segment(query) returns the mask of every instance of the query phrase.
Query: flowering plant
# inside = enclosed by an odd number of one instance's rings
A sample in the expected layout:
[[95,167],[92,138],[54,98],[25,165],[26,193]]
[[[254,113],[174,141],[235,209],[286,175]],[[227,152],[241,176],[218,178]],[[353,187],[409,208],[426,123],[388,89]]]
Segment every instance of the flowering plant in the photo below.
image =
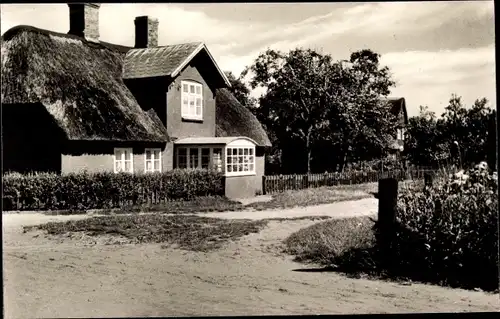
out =
[[[498,279],[498,187],[497,172],[491,172],[485,162],[481,162],[472,169],[459,171],[435,182],[434,186],[418,189],[403,189],[398,196],[397,220],[402,226],[396,237],[395,250],[399,252],[402,266],[409,267],[418,267],[420,271],[444,281],[476,286],[487,286]],[[410,241],[409,233],[414,235]]]

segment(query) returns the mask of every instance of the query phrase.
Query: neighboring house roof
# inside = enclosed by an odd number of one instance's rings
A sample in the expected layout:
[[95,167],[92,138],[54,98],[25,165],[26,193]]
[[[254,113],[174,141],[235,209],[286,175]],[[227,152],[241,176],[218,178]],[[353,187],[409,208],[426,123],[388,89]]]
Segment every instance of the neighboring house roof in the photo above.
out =
[[41,103],[51,115],[70,140],[148,141],[163,142],[170,140],[165,127],[154,111],[144,112],[122,80],[123,57],[126,47],[101,42],[97,43],[89,42],[77,36],[53,32],[27,26],[18,26],[9,30],[2,36],[1,51],[1,100],[2,104]]
[[[408,118],[405,98],[401,97],[389,97],[384,99],[385,100],[389,103],[391,104],[391,111],[394,115],[399,116],[402,111],[404,123],[406,126],[408,123]],[[405,147],[404,146],[404,141],[398,139],[394,137],[389,143],[389,148],[395,150],[400,150]]]
[[233,136],[245,136],[251,138],[260,146],[270,147],[271,143],[267,134],[258,120],[249,110],[240,103],[228,89],[219,89],[216,94],[216,136],[220,137]]
[[175,144],[223,144],[225,145],[237,140],[244,139],[242,140],[247,140],[253,143],[258,145],[258,143],[252,139],[244,136],[233,136],[229,137],[190,137],[179,139],[175,141]]
[[149,48],[132,49],[128,51],[125,58],[123,78],[128,79],[162,76],[169,76],[173,77],[177,76],[182,69],[199,53],[204,50],[210,58],[222,78],[227,86],[232,87],[227,77],[220,69],[204,43],[200,42],[188,43]]
[[400,112],[404,112],[403,113],[405,124],[408,124],[408,118],[406,104],[405,98],[401,97],[389,97],[384,99],[391,104],[391,112],[396,116],[400,114]]

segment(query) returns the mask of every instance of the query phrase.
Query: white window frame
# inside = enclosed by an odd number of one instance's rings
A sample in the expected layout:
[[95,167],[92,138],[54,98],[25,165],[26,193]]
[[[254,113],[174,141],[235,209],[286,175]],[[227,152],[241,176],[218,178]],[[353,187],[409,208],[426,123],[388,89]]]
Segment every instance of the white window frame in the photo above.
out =
[[[203,85],[199,83],[192,81],[187,81],[183,80],[181,83],[181,115],[183,119],[196,120],[203,120],[203,100]],[[188,92],[183,91],[185,86],[187,86]],[[191,101],[193,101],[193,107],[189,106]],[[191,88],[194,88],[194,93],[191,93]],[[199,114],[196,114],[198,107],[199,109]],[[196,105],[197,101],[199,101],[200,105]],[[183,103],[187,100],[187,104]]]
[[400,140],[405,140],[405,129],[403,128],[398,128],[397,131],[397,139]]
[[[114,148],[113,159],[113,169],[114,173],[124,172],[128,173],[132,173],[134,172],[133,161],[134,157],[133,150],[132,148]],[[124,170],[118,171],[117,172],[116,166],[117,161],[122,163],[122,169]],[[130,162],[130,171],[127,172],[123,169],[125,169],[125,164],[126,162]],[[126,160],[125,156],[126,151],[130,154],[130,159]],[[117,159],[116,156],[117,152],[121,152],[121,154],[120,159]]]
[[[162,152],[160,148],[146,148],[144,152],[144,172],[147,173],[158,172],[162,172]],[[158,170],[154,170],[154,163],[155,161],[159,161],[159,166]],[[151,162],[152,171],[147,169],[147,164],[149,162]],[[151,155],[151,159],[147,160],[147,152],[149,151]],[[158,158],[155,158],[155,152],[158,152]]]
[[[256,154],[255,145],[228,145],[225,149],[225,159],[226,157],[225,166],[225,176],[243,176],[256,175]],[[253,168],[248,170],[242,171],[229,171],[227,166],[235,164],[233,162],[234,159],[239,157],[243,158],[242,164],[244,169],[247,164],[249,168],[251,164]],[[248,162],[245,162],[245,156],[251,156],[252,156],[252,160]],[[237,149],[237,155],[232,155],[232,149]],[[248,150],[248,154],[245,155],[245,149]],[[229,158],[231,158],[231,163],[229,163]],[[240,156],[240,149],[242,154]],[[250,149],[252,154],[250,155]]]

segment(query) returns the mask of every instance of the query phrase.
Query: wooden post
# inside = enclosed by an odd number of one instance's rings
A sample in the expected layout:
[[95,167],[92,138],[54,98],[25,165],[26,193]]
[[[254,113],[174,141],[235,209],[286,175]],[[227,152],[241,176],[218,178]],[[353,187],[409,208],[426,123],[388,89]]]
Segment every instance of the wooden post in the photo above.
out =
[[390,267],[392,263],[391,246],[391,242],[394,235],[396,223],[396,212],[398,188],[398,180],[394,178],[379,179],[378,190],[378,199],[379,203],[378,212],[378,239],[382,254],[382,257],[387,267]]
[[264,174],[262,177],[262,194],[265,195],[266,195],[266,177]]

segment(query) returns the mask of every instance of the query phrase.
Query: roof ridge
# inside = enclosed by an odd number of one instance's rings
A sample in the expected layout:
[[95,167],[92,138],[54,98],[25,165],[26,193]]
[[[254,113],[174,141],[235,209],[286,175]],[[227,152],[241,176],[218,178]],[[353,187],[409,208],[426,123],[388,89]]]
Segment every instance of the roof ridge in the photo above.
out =
[[130,49],[133,50],[137,50],[154,49],[158,49],[162,48],[178,46],[183,45],[196,45],[198,46],[203,44],[204,45],[205,43],[201,41],[196,41],[198,42],[186,42],[180,43],[170,44],[159,46],[150,47],[146,48],[136,48],[134,47]]
[[14,37],[22,32],[36,32],[45,35],[51,36],[56,36],[66,38],[73,39],[81,41],[86,44],[93,45],[100,45],[108,49],[115,50],[122,52],[125,52],[133,48],[127,46],[104,41],[99,40],[98,42],[89,41],[83,37],[71,34],[54,31],[40,28],[28,25],[17,25],[7,30],[2,36],[2,41],[9,41]]

